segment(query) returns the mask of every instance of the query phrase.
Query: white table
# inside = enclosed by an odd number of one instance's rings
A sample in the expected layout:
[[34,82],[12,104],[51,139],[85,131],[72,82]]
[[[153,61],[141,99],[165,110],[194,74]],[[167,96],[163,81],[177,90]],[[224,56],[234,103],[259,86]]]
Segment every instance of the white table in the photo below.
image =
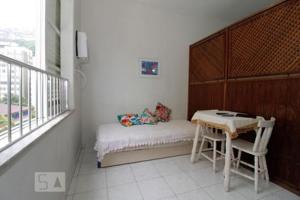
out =
[[217,113],[227,113],[235,115],[238,113],[229,111],[211,110],[205,110],[203,111],[197,111],[192,118],[192,122],[197,124],[193,145],[191,157],[191,162],[195,162],[198,140],[199,142],[200,131],[202,134],[202,127],[208,126],[214,128],[223,130],[224,133],[226,133],[226,151],[225,156],[224,177],[225,175],[224,181],[224,185],[225,191],[229,191],[230,179],[231,157],[231,140],[237,137],[239,133],[243,133],[252,130],[256,130],[258,122],[263,117],[257,117],[256,119],[252,118],[238,117],[231,117],[218,115]]

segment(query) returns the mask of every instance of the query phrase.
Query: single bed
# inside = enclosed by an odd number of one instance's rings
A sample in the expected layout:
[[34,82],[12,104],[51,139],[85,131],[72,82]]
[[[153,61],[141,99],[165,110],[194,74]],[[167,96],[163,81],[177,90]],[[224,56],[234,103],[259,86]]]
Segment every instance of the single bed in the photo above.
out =
[[97,133],[97,140],[94,148],[97,152],[98,167],[104,167],[140,161],[153,159],[186,154],[190,153],[192,148],[192,143],[194,136],[196,127],[191,122],[184,120],[172,120],[168,122],[161,122],[156,125],[144,125],[128,127],[124,127],[118,123],[110,124],[106,124],[99,126]]

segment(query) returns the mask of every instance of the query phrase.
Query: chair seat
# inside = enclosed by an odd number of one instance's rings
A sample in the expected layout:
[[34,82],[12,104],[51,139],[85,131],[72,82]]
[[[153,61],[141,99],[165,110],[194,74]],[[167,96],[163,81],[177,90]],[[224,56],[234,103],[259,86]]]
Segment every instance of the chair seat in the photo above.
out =
[[224,134],[214,133],[208,132],[210,133],[207,133],[203,134],[203,138],[206,138],[210,140],[217,141],[224,141],[226,140],[226,136]]
[[232,147],[236,149],[242,150],[244,152],[254,155],[259,155],[257,154],[261,155],[267,153],[265,152],[254,152],[253,149],[254,143],[252,143],[242,139],[235,139],[237,140],[232,140]]

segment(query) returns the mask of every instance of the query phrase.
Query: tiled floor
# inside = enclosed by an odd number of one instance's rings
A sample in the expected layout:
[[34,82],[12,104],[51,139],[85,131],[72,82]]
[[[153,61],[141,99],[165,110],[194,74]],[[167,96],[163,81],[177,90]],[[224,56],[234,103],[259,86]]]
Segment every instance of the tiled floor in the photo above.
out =
[[[68,193],[67,200],[259,200],[300,200],[300,197],[295,195],[272,183],[268,185],[264,184],[261,185],[262,190],[258,195],[254,191],[254,187],[252,182],[236,176],[231,178],[231,191],[227,193],[223,188],[223,177],[220,169],[217,174],[213,174],[211,164],[207,161],[203,159],[194,164],[190,164],[189,156],[182,156],[143,162],[107,168],[96,169],[95,152],[82,152],[81,156]],[[219,168],[221,168],[222,163],[220,163]]]

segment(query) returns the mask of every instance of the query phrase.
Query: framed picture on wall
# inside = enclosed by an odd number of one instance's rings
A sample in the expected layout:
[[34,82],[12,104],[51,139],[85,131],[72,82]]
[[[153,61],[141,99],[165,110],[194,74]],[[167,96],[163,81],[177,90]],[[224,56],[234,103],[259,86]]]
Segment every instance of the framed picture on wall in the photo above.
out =
[[146,59],[140,59],[139,64],[140,76],[145,77],[159,77],[160,73],[160,64],[158,60]]

